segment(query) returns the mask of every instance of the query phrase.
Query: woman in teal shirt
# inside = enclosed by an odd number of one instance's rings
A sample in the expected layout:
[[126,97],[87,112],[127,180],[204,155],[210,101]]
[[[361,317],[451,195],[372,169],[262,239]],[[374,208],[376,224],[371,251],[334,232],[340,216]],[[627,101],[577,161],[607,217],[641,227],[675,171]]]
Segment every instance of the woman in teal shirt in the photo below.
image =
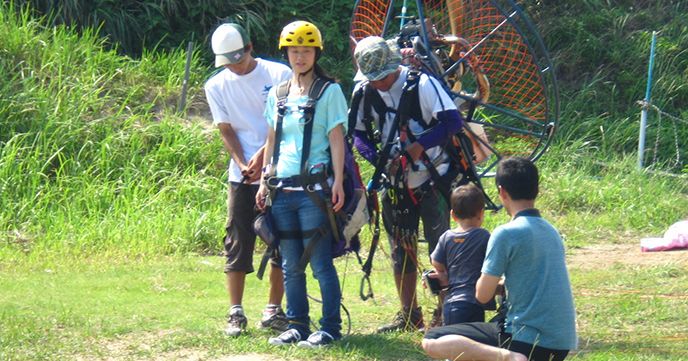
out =
[[[279,47],[285,54],[293,71],[291,81],[270,90],[265,113],[270,129],[265,149],[265,176],[257,195],[257,205],[264,207],[265,196],[271,191],[271,211],[277,228],[283,269],[289,329],[277,337],[270,338],[269,343],[275,345],[297,344],[302,347],[317,347],[327,345],[341,337],[341,290],[332,255],[333,238],[325,206],[338,211],[344,204],[343,177],[344,143],[347,121],[347,104],[340,86],[321,69],[317,62],[322,50],[322,38],[319,30],[311,22],[297,21],[286,25],[280,36]],[[322,302],[322,316],[319,330],[311,334],[304,259],[304,253],[320,286]],[[311,88],[317,88],[324,80],[329,83],[315,103],[315,112],[308,117]],[[309,145],[304,146],[304,133],[308,122],[313,122]]]

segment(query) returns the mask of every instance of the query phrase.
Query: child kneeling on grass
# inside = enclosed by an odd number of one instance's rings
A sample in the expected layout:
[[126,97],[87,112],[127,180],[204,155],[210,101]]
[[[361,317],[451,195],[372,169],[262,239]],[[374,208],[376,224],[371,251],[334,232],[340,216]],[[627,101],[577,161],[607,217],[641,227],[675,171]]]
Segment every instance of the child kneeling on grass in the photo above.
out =
[[481,269],[485,256],[486,249],[490,234],[486,229],[481,228],[484,218],[484,212],[485,198],[483,193],[474,183],[457,187],[452,193],[450,198],[451,208],[451,216],[459,224],[456,228],[448,230],[441,236],[435,249],[431,256],[432,264],[435,270],[435,275],[429,276],[440,279],[440,285],[447,287],[443,308],[443,325],[448,325],[469,322],[485,322],[485,309],[494,309],[494,300],[484,306],[475,299],[476,284],[481,274]]
[[539,189],[539,177],[537,168],[530,160],[522,158],[509,158],[501,161],[497,168],[495,180],[499,193],[499,197],[506,211],[512,218],[510,222],[496,228],[490,237],[480,277],[476,285],[476,299],[484,303],[493,298],[500,282],[500,278],[504,276],[508,307],[504,323],[494,322],[489,323],[475,322],[440,327],[429,330],[423,341],[423,348],[428,355],[436,359],[466,360],[555,361],[564,360],[571,349],[576,348],[575,311],[570,283],[566,266],[564,245],[558,231],[542,217],[535,207],[535,202]]

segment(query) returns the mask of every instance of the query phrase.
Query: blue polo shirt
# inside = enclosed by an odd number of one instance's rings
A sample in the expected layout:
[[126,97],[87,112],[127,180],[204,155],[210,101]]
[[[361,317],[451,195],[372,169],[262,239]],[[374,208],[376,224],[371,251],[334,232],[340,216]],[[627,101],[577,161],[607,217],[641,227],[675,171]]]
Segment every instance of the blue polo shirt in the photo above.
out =
[[505,276],[505,286],[507,290],[508,309],[505,330],[513,335],[514,340],[552,349],[567,350],[575,349],[577,344],[574,303],[568,274],[565,263],[564,245],[558,232],[554,227],[541,217],[537,210],[529,209],[518,213],[512,221],[495,229],[489,240],[482,272],[497,277]]

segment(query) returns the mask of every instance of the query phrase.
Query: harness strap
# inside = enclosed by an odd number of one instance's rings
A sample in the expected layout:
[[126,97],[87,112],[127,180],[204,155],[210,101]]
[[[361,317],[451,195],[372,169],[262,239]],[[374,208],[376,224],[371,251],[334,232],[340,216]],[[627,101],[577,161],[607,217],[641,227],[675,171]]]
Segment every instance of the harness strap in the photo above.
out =
[[291,84],[291,80],[288,80],[279,84],[278,85],[276,90],[277,102],[277,117],[275,127],[275,143],[273,147],[273,152],[271,166],[272,164],[272,169],[276,169],[277,162],[279,158],[280,150],[280,143],[282,135],[283,129],[283,119],[287,110],[285,106],[288,93]]
[[[368,256],[368,257],[364,263],[358,253],[356,253],[358,261],[364,273],[360,283],[359,294],[360,298],[364,301],[375,296],[374,295],[370,280],[370,275],[372,271],[372,264],[377,247],[379,243],[380,235],[380,212],[379,203],[377,197],[377,192],[374,190],[368,193],[368,198],[369,214],[375,214],[374,222],[373,235]],[[363,292],[367,283],[367,293]]]
[[327,179],[328,179],[327,173],[323,171],[323,172],[294,175],[286,178],[270,177],[266,180],[268,188],[273,189],[288,187],[301,187],[305,189],[309,188],[313,188],[314,185],[318,184],[322,186],[323,182],[328,189]]
[[[271,163],[272,169],[275,169],[280,153],[280,140],[282,136],[283,126],[283,119],[286,112],[285,104],[291,82],[288,80],[277,85],[276,91],[277,103],[277,117],[275,127],[275,143],[273,146],[273,151]],[[264,273],[270,256],[275,250],[275,245],[269,245],[264,252],[258,269],[256,275],[259,280],[263,280]],[[265,208],[265,212],[270,212],[269,206]],[[274,189],[271,189],[271,193],[274,193]],[[273,197],[269,195],[268,198],[270,199]]]
[[375,171],[369,185],[369,191],[378,188],[380,178],[382,175],[384,167],[389,159],[395,136],[396,136],[397,130],[404,121],[403,117],[406,117],[406,121],[408,120],[408,116],[405,110],[410,107],[409,100],[409,94],[408,89],[418,84],[415,82],[410,82],[407,80],[403,87],[399,103],[400,107],[396,113],[390,130],[387,137],[385,145],[378,158],[378,161],[375,167]]
[[358,111],[361,102],[363,98],[363,92],[364,88],[362,87],[356,91],[352,97],[351,106],[349,109],[348,118],[348,125],[347,138],[351,137],[355,128],[357,121]]
[[[310,155],[314,118],[317,101],[321,98],[331,81],[316,76],[310,87],[306,104],[300,107],[304,114],[304,129],[302,151],[300,163],[300,175],[281,179],[274,178],[267,183],[275,188],[281,181],[288,182],[293,186],[301,186],[315,204],[327,213],[329,226],[337,242],[340,241],[334,212],[330,203],[329,199],[323,199],[315,194],[314,184],[319,184],[325,192],[329,194],[329,186],[327,182],[327,172],[322,172],[311,174],[308,169],[308,159]],[[279,145],[281,141],[282,134],[283,118],[286,112],[286,101],[290,86],[290,81],[280,83],[276,91],[278,111],[275,133],[275,143],[272,161],[273,167],[276,167],[279,154]],[[305,267],[315,246],[328,232],[321,227],[304,251],[300,263]]]
[[305,190],[306,193],[316,205],[328,215],[328,220],[329,226],[323,225],[317,229],[315,236],[304,249],[300,262],[301,267],[305,269],[308,262],[313,251],[322,237],[323,239],[328,233],[332,232],[338,243],[339,239],[339,232],[335,232],[338,228],[336,222],[335,215],[332,209],[332,205],[328,198],[323,199],[316,195],[314,191]]
[[272,246],[268,246],[264,252],[257,272],[256,275],[259,280],[262,280],[263,278],[266,267],[271,254],[271,253],[275,252]]

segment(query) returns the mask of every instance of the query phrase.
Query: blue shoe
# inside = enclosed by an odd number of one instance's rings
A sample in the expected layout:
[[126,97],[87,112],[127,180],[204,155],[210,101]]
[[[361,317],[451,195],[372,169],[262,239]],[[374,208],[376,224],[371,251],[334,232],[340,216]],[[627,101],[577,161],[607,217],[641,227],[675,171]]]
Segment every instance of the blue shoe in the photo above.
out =
[[275,337],[269,338],[268,342],[270,345],[281,346],[294,344],[301,341],[301,336],[299,332],[295,329],[290,329]]
[[326,346],[332,343],[334,339],[330,334],[324,331],[317,331],[308,336],[307,340],[298,342],[297,346],[305,348],[317,348]]

